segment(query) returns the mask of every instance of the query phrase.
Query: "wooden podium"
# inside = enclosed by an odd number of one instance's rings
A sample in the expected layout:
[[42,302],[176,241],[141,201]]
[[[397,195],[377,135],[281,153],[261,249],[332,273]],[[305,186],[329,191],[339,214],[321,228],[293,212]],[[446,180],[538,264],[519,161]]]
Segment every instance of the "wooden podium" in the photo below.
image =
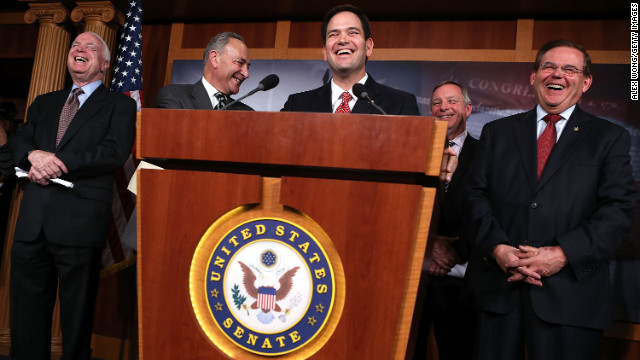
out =
[[[263,359],[268,357],[238,350],[222,353],[202,329],[194,312],[189,280],[194,252],[210,225],[234,209],[251,204],[252,211],[296,211],[314,221],[332,241],[330,248],[340,259],[334,270],[343,278],[336,288],[336,297],[342,304],[334,309],[332,322],[316,340],[323,342],[309,358],[316,359],[404,359],[406,350],[432,211],[446,131],[446,122],[437,122],[431,117],[187,110],[143,109],[138,126],[138,157],[158,164],[167,170],[141,170],[138,179],[138,289],[140,359]],[[275,357],[279,359],[300,359],[303,349]]]

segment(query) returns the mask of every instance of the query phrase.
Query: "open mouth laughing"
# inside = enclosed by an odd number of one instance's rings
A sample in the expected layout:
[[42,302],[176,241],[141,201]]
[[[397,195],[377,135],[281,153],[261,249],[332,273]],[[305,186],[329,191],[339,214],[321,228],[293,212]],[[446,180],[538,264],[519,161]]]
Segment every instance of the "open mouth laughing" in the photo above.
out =
[[336,55],[349,55],[353,53],[353,50],[349,49],[341,49],[336,52]]

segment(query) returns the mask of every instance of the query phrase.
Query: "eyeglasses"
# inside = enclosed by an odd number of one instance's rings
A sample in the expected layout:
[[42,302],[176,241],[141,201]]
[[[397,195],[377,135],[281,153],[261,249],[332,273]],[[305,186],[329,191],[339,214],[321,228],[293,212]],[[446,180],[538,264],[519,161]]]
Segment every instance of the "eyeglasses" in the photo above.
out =
[[244,59],[235,59],[231,57],[225,53],[221,53],[219,54],[224,55],[227,57],[234,63],[241,67],[242,67],[246,66],[248,70],[250,66],[250,64]]
[[569,77],[571,77],[577,74],[581,74],[583,71],[572,65],[565,65],[560,67],[553,63],[548,62],[540,65],[539,70],[545,73],[554,73],[559,68],[562,75]]

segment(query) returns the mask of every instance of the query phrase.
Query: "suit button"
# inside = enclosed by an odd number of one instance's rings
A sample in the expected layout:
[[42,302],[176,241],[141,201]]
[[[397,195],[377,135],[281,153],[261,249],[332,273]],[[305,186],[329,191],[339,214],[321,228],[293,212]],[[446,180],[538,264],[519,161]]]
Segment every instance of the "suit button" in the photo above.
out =
[[538,206],[537,202],[532,202],[534,203],[531,203],[530,207],[533,209],[536,209]]

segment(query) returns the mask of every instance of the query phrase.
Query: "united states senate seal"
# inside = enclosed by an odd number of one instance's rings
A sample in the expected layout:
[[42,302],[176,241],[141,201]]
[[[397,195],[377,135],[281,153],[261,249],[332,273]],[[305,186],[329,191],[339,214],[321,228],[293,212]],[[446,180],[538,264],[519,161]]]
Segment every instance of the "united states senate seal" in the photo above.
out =
[[[245,351],[264,356],[277,356],[299,351],[306,346],[315,342],[331,318],[336,296],[336,280],[331,260],[321,243],[310,231],[293,221],[268,217],[262,217],[243,221],[226,232],[208,252],[208,256],[202,264],[197,264],[195,256],[191,271],[203,271],[202,281],[190,281],[190,288],[195,314],[208,337],[223,351],[233,345]],[[207,301],[193,301],[200,293]],[[201,241],[212,241],[205,235]]]

